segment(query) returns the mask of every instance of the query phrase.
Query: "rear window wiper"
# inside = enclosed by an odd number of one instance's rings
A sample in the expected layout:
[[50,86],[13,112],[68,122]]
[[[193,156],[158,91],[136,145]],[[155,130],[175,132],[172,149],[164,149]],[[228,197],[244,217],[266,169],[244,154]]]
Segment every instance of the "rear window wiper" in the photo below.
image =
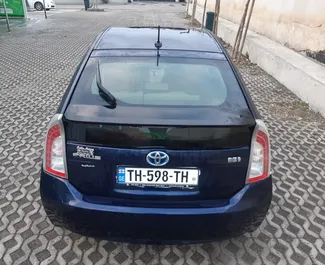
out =
[[99,90],[99,95],[107,102],[113,106],[116,106],[116,99],[108,90],[108,89],[103,86],[101,76],[100,68],[100,64],[99,61],[97,65],[96,82],[97,86]]

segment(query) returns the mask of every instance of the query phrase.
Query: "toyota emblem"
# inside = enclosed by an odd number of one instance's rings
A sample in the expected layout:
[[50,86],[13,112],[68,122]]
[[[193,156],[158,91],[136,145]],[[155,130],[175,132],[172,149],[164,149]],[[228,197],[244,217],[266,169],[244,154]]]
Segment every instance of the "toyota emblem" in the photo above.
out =
[[148,164],[149,164],[153,166],[162,166],[166,165],[169,161],[169,157],[165,152],[157,151],[153,151],[148,154],[146,158]]

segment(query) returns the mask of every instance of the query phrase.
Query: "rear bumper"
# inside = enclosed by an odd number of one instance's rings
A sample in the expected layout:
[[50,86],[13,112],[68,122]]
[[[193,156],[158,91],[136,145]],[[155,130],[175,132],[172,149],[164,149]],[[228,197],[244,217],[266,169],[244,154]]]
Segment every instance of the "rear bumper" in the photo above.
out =
[[128,242],[155,243],[190,243],[206,241],[212,241],[237,236],[257,228],[266,216],[272,197],[272,177],[257,183],[247,185],[229,200],[227,205],[220,207],[198,208],[160,208],[126,207],[90,203],[83,200],[83,195],[74,188],[68,181],[57,178],[47,174],[42,171],[40,188],[42,201],[46,212],[53,225],[62,226],[72,231],[88,236]]

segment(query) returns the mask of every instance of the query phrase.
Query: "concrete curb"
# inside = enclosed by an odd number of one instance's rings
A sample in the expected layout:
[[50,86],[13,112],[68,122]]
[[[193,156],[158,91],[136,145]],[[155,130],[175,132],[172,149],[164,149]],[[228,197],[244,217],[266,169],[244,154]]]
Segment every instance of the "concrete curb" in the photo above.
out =
[[[325,67],[302,55],[268,38],[251,31],[248,32],[243,51],[243,54],[248,54],[250,61],[257,64],[305,102],[309,104],[310,108],[317,112],[321,113],[325,118]],[[238,29],[238,25],[225,19],[219,18],[218,35],[223,41],[233,46]],[[197,6],[195,19],[200,22],[202,21],[203,11],[203,7]],[[190,5],[189,12],[190,16],[192,13],[192,5]]]
[[[244,54],[248,53],[250,61],[258,65],[294,93],[302,100],[309,104],[309,105],[314,111],[319,112],[325,117],[325,67],[299,54],[288,48],[254,32],[250,31],[249,30],[243,52]],[[233,44],[237,33],[238,25],[224,19],[220,19],[218,30],[218,36],[227,43]]]

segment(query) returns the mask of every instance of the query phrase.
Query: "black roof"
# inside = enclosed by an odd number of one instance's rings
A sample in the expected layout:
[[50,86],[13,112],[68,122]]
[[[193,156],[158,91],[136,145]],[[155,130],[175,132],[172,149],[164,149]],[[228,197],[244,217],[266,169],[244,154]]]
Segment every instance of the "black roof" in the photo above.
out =
[[[155,43],[158,37],[158,28],[140,27],[121,28],[119,27],[109,27],[103,34],[94,48],[94,50],[126,49],[155,49]],[[223,53],[219,44],[209,32],[205,30],[178,28],[161,28],[160,40],[162,44],[161,50],[172,50],[197,51],[219,53]]]

